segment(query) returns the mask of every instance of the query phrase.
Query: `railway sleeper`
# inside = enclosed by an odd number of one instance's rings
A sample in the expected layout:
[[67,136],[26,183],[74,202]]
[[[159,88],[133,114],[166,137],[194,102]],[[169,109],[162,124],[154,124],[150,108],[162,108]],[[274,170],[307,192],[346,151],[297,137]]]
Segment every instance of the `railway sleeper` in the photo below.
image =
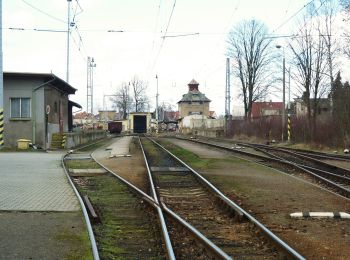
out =
[[84,203],[88,211],[88,215],[89,215],[91,221],[95,224],[101,223],[101,220],[99,216],[96,212],[88,196],[86,195],[84,195],[83,198]]
[[220,209],[227,213],[233,220],[235,222],[242,222],[246,221],[246,218],[238,212],[237,211],[236,209],[228,204],[221,198],[217,196],[216,195],[216,200],[220,206]]

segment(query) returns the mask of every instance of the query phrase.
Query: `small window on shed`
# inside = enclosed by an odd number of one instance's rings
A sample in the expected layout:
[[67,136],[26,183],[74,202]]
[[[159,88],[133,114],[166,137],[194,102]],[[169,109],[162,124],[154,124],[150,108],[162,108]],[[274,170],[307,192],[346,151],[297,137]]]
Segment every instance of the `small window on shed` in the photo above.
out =
[[58,112],[58,108],[56,100],[54,103],[54,113],[57,113]]
[[30,118],[31,114],[31,109],[30,98],[10,98],[10,105],[11,109],[10,112],[11,118]]

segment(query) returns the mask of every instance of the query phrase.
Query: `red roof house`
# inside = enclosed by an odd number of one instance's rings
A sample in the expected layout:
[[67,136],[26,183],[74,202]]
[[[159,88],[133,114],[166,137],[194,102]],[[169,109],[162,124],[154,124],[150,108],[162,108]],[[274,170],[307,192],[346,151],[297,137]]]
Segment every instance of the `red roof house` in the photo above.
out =
[[278,116],[282,115],[283,102],[275,102],[269,101],[271,102],[253,102],[252,106],[251,117],[252,118],[258,118],[270,116]]

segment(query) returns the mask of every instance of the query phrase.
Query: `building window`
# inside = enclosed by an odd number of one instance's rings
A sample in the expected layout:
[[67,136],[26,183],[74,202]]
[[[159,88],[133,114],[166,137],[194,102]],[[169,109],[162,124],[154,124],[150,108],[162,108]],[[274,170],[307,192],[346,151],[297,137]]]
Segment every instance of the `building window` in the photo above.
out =
[[11,103],[11,118],[30,118],[30,98],[12,98],[10,99]]
[[58,112],[58,108],[56,100],[54,103],[54,113],[57,113]]

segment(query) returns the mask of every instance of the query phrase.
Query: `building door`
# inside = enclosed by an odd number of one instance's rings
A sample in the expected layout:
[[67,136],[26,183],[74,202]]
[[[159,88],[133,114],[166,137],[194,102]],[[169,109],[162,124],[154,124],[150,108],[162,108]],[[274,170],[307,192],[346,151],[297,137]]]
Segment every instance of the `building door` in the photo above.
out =
[[134,118],[134,133],[146,133],[147,131],[147,123],[146,116],[144,115],[135,115]]

